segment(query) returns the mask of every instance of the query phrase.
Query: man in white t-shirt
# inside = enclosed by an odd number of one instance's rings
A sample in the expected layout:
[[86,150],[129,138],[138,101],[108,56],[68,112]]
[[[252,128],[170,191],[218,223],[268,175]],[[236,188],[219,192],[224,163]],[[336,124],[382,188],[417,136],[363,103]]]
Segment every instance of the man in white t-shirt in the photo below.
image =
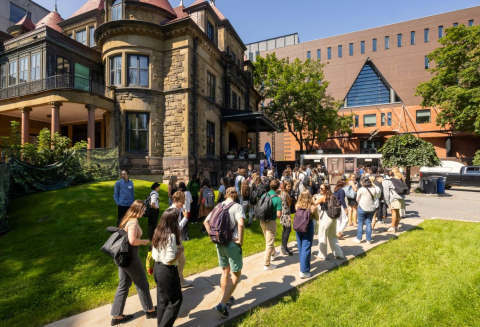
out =
[[[230,225],[232,229],[232,240],[229,244],[223,245],[216,244],[217,253],[219,261],[219,266],[223,269],[220,282],[222,293],[222,301],[213,309],[225,318],[229,317],[227,307],[231,307],[235,300],[232,295],[240,281],[241,274],[241,270],[243,266],[242,250],[244,231],[244,220],[246,217],[241,205],[235,202],[228,210],[230,221]],[[233,186],[226,190],[226,199],[221,205],[228,206],[237,199],[237,192]],[[206,217],[204,224],[208,234],[210,234],[210,223],[212,213]]]
[[242,203],[241,190],[241,185],[245,179],[246,173],[247,173],[245,169],[244,170],[243,168],[239,170],[239,173],[235,180],[235,189],[237,193],[239,202],[240,204]]

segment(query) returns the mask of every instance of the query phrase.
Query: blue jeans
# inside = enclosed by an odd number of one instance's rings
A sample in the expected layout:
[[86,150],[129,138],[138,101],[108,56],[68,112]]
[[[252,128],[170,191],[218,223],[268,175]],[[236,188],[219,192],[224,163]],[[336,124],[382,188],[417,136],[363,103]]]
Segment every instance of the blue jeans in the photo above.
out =
[[312,219],[309,224],[308,231],[304,233],[296,232],[298,251],[299,251],[300,271],[303,273],[309,273],[310,271],[311,253],[311,249],[313,241],[314,235],[314,227]]
[[363,229],[364,223],[366,226],[366,239],[367,241],[371,241],[372,228],[372,222],[374,215],[375,212],[365,212],[359,205],[358,210],[358,218],[357,235],[357,239],[362,241]]

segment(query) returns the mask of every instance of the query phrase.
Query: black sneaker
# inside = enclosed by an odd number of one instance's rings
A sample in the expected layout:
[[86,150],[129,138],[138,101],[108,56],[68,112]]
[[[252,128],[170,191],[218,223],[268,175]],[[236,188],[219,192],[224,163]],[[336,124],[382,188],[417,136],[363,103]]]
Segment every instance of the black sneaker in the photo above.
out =
[[228,311],[226,306],[225,309],[222,309],[219,303],[215,308],[214,306],[214,310],[218,313],[224,318],[227,318],[229,316]]
[[156,319],[157,317],[157,310],[150,312],[146,312],[146,319]]
[[115,326],[124,322],[126,322],[134,318],[134,316],[132,315],[123,315],[123,317],[118,319],[112,318],[111,322],[111,326]]
[[232,295],[232,298],[231,296],[228,302],[227,301],[226,307],[227,307],[231,308],[235,303],[235,299]]

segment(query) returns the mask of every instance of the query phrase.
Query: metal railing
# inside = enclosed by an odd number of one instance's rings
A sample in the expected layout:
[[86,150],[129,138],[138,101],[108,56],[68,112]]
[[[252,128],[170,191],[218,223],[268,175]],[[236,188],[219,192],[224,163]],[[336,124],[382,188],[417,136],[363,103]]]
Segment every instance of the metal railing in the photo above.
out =
[[94,82],[87,78],[70,75],[57,75],[20,84],[6,88],[0,89],[0,100],[23,96],[50,90],[63,89],[70,89],[83,91],[102,96],[108,98],[113,99],[113,89],[100,83]]

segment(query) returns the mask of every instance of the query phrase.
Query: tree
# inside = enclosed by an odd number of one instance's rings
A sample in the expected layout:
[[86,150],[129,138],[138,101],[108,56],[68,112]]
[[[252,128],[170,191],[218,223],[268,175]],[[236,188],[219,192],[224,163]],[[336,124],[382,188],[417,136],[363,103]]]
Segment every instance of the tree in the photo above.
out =
[[446,35],[439,40],[442,47],[438,48],[427,56],[430,61],[435,61],[436,66],[429,71],[435,75],[430,81],[422,83],[417,87],[416,94],[423,97],[421,104],[424,107],[438,106],[441,111],[437,117],[437,123],[441,126],[452,125],[457,130],[480,134],[480,26],[465,27],[463,24],[446,30]]
[[17,158],[21,156],[21,151],[22,149],[21,142],[20,123],[16,121],[11,121],[10,130],[10,135],[7,137],[0,137],[0,152],[4,152],[6,158]]
[[473,160],[473,165],[478,166],[480,166],[480,150],[478,151],[477,151]]
[[320,142],[337,133],[342,134],[351,134],[351,126],[353,122],[353,115],[338,115],[343,101],[337,101],[327,93],[329,82],[324,80],[323,69],[324,65],[317,61],[308,60],[304,62],[297,59],[290,63],[288,59],[277,59],[274,53],[265,57],[258,56],[255,64],[254,85],[263,98],[270,101],[268,105],[263,107],[263,111],[279,128],[281,132],[289,131],[299,144],[301,154],[305,149],[312,150],[316,142]]
[[409,188],[411,184],[410,177],[410,169],[412,166],[427,167],[441,166],[441,163],[432,144],[411,134],[405,134],[401,135],[396,135],[389,138],[378,152],[382,153],[382,161],[384,166],[390,166],[406,167],[406,182]]

